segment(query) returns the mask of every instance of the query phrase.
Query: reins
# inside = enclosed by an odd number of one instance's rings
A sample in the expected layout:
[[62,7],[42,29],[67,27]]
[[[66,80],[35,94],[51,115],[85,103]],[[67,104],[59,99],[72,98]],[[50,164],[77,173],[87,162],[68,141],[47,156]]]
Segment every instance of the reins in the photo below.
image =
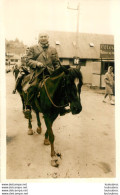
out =
[[[47,81],[49,77],[48,78],[44,80],[43,84],[45,88],[46,93],[49,99],[53,106],[57,108],[61,108],[67,106],[69,104],[67,104],[60,106],[56,105],[52,100],[49,94],[47,89],[46,82]],[[51,78],[51,80],[54,80],[64,75],[64,73],[59,74],[61,75]]]

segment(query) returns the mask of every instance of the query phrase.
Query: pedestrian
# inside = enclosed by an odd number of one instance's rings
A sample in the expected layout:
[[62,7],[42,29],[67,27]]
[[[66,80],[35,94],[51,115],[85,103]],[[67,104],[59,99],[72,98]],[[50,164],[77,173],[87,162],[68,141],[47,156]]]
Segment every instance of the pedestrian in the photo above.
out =
[[109,96],[110,104],[113,105],[115,104],[112,97],[114,92],[113,93],[114,87],[114,77],[113,68],[114,67],[110,66],[108,68],[107,74],[106,72],[104,80],[105,82],[105,86],[106,84],[105,89],[105,95],[103,101],[105,104],[106,102],[106,97]]
[[16,63],[15,66],[15,67],[13,71],[13,75],[15,76],[15,80],[16,80],[19,73],[19,69]]

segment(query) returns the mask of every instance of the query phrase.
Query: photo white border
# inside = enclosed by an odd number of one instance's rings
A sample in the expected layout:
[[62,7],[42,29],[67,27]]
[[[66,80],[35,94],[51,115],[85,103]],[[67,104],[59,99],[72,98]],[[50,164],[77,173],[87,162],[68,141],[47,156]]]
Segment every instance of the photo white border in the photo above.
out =
[[[112,22],[116,23],[115,25],[114,23],[115,30],[114,34],[115,38],[115,76],[116,74],[115,80],[116,88],[116,92],[115,103],[116,101],[115,110],[115,122],[116,142],[116,178],[89,178],[69,179],[23,179],[25,180],[17,179],[6,179],[6,100],[5,102],[6,97],[6,93],[5,66],[5,42],[4,25],[3,21],[4,21],[3,15],[4,16],[2,8],[0,11],[1,14],[0,19],[1,17],[0,25],[0,29],[2,29],[0,33],[0,52],[0,62],[1,68],[0,66],[0,71],[1,95],[1,116],[1,127],[0,125],[1,131],[1,182],[4,183],[31,183],[49,183],[49,182],[53,183],[64,182],[69,182],[86,183],[119,183],[120,181],[120,131],[120,28],[119,30],[120,25],[118,21],[120,17],[119,16],[120,14],[118,13],[120,9],[116,10],[118,9],[115,6],[114,15],[116,11],[116,14],[117,18],[115,17]],[[2,0],[1,3],[2,5]]]

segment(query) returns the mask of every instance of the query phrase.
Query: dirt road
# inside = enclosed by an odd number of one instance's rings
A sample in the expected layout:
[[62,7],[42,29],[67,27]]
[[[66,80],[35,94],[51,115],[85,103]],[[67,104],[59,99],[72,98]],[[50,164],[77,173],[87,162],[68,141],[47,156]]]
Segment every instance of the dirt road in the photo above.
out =
[[[44,135],[46,128],[42,118],[42,134],[40,135],[36,133],[32,136],[27,135],[27,121],[24,117],[22,111],[22,107],[21,100],[18,93],[16,94],[12,94],[13,89],[15,80],[11,72],[6,75],[7,95],[6,93],[7,107],[7,179],[30,179],[53,178],[104,178],[115,177],[115,139],[114,116],[114,107],[108,103],[102,103],[103,95],[97,92],[88,88],[84,87],[82,89],[81,97],[83,109],[81,113],[77,115],[73,115],[70,113],[64,116],[58,117],[53,126],[53,130],[55,137],[55,151],[61,153],[60,166],[57,168],[51,166],[50,147],[43,144],[44,140]],[[36,130],[37,126],[35,115],[33,112],[33,129]]]

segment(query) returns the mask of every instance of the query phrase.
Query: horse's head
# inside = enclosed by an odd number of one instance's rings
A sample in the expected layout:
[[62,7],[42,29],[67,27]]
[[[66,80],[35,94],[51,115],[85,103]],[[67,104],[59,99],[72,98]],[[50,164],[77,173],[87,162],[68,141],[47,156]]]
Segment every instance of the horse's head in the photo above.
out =
[[76,69],[71,68],[67,70],[65,78],[66,83],[66,87],[67,97],[70,104],[70,107],[72,114],[77,114],[81,112],[82,110],[82,108],[80,96],[82,84],[83,84],[82,79],[82,75],[80,71]]

